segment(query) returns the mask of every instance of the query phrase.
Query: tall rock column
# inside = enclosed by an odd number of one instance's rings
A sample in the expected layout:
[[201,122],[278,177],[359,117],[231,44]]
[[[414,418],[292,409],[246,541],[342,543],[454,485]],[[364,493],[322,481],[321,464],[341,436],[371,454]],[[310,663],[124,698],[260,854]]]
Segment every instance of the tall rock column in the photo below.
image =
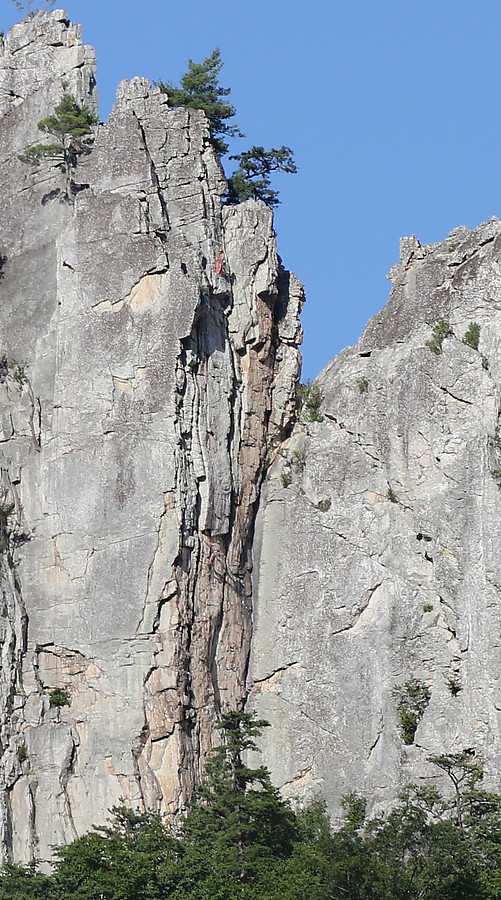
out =
[[[186,807],[212,741],[212,730],[220,711],[244,703],[252,611],[252,540],[261,484],[274,446],[291,428],[299,363],[301,287],[278,263],[270,210],[253,200],[232,209],[220,206],[226,183],[202,111],[168,108],[167,97],[139,78],[121,84],[109,123],[96,127],[92,152],[78,160],[69,197],[64,176],[54,161],[26,168],[16,156],[38,138],[36,122],[53,109],[66,89],[91,106],[94,102],[93,57],[63,12],[52,12],[21,23],[6,37],[5,52],[12,83],[23,82],[25,93],[8,105],[0,122],[5,210],[1,232],[0,370],[2,505],[0,509],[3,572],[1,801],[4,857],[26,860],[82,833],[122,799],[136,807],[175,812]],[[25,56],[11,49],[15,39],[37,63],[37,82],[23,81],[17,70]],[[219,274],[213,264],[222,248],[227,262]]]

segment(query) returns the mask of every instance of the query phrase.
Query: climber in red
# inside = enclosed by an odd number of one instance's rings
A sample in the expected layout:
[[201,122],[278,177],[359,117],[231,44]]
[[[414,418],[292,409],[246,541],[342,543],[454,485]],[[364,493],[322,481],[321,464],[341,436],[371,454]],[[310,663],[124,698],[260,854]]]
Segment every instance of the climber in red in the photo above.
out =
[[214,264],[214,268],[217,275],[222,275],[224,265],[226,261],[224,251],[221,247],[218,252],[218,256],[215,259]]
[[204,541],[210,549],[209,550],[208,566],[212,566],[216,559],[222,559],[222,553],[219,547],[217,542],[210,541],[207,536],[203,535],[203,539]]

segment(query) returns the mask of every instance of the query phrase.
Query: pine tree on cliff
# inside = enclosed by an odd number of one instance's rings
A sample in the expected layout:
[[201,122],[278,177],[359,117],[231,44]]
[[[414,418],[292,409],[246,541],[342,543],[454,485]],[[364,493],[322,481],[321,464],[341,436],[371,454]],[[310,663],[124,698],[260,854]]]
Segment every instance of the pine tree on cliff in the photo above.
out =
[[56,142],[48,144],[37,144],[28,148],[18,156],[21,161],[30,164],[35,164],[46,158],[57,159],[66,175],[68,193],[71,193],[71,185],[70,174],[77,164],[78,158],[81,154],[89,152],[89,146],[92,140],[92,126],[98,122],[98,118],[84,105],[80,106],[72,95],[64,94],[62,100],[55,108],[54,113],[38,122],[38,129],[54,138]]
[[254,146],[249,151],[229,157],[240,162],[239,167],[228,180],[228,191],[225,202],[231,205],[251,198],[262,201],[272,208],[278,205],[278,191],[271,189],[270,173],[274,171],[282,171],[290,173],[296,173],[297,169],[291,149],[283,146],[279,149],[273,149],[266,151],[261,146]]
[[[228,124],[228,120],[235,116],[236,110],[226,99],[230,93],[230,89],[221,87],[217,78],[223,65],[218,47],[201,63],[195,63],[189,59],[188,71],[181,77],[180,87],[161,80],[157,83],[161,90],[168,95],[169,106],[203,109],[208,118],[212,144],[220,155],[226,154],[229,146],[225,138],[243,137],[237,126]],[[279,149],[266,150],[261,146],[253,146],[249,151],[229,157],[239,162],[239,168],[228,178],[228,190],[223,202],[232,205],[251,198],[262,201],[272,208],[278,205],[278,192],[271,189],[270,173],[278,170],[290,173],[297,172],[291,148],[283,146]]]
[[225,154],[228,149],[228,144],[224,137],[239,137],[243,136],[236,125],[230,125],[227,121],[235,116],[237,110],[225,99],[230,93],[231,89],[222,87],[217,80],[223,64],[220,57],[220,51],[217,47],[202,63],[196,63],[189,59],[188,70],[181,78],[180,86],[176,87],[169,82],[158,81],[158,85],[163,93],[167,93],[169,106],[202,109],[208,117],[212,144],[220,155]]

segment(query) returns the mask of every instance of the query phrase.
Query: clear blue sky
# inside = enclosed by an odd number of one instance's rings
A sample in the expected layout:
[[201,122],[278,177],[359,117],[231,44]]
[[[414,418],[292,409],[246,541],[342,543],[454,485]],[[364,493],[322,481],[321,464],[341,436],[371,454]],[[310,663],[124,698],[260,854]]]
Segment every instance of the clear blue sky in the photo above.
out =
[[[302,318],[305,330],[303,378],[313,378],[342,347],[356,342],[368,318],[384,305],[390,293],[386,273],[398,258],[398,237],[414,233],[424,242],[443,240],[456,225],[474,226],[501,212],[501,87],[500,82],[501,0],[308,0],[174,0],[116,0],[69,0],[65,5],[70,18],[82,24],[84,41],[97,47],[101,118],[107,118],[119,80],[137,75],[177,82],[191,58],[200,62],[218,45],[225,63],[220,84],[233,88],[231,98],[238,111],[237,123],[247,136],[232,150],[239,153],[253,144],[294,148],[299,174],[276,176],[282,202],[275,216],[281,259],[304,281],[308,299]],[[20,17],[12,0],[0,0],[1,25],[5,30]]]

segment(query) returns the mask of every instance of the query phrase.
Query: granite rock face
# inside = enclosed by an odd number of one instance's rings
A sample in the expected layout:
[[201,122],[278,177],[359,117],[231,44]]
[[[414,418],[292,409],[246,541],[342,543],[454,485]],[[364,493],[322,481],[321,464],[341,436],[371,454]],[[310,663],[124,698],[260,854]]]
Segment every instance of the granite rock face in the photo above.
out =
[[[256,529],[255,621],[250,679],[250,702],[274,727],[264,735],[264,754],[276,783],[290,796],[324,795],[334,816],[338,815],[340,796],[354,790],[368,797],[373,811],[393,800],[403,785],[422,779],[432,784],[439,773],[425,758],[432,754],[471,751],[484,767],[487,785],[501,789],[501,622],[499,544],[501,513],[500,367],[501,363],[501,220],[495,219],[473,230],[458,227],[444,243],[421,247],[416,237],[402,240],[400,262],[390,273],[394,286],[387,307],[370,321],[358,345],[342,352],[317,379],[324,397],[318,421],[309,421],[306,412],[276,459],[266,483]],[[398,708],[412,679],[430,698],[411,742],[404,742]],[[481,326],[478,350],[462,341],[472,321]],[[450,325],[440,347],[434,341],[434,328],[440,318]]]
[[[299,367],[301,285],[279,263],[269,209],[253,200],[232,208],[220,205],[226,184],[202,111],[168,108],[166,97],[141,77],[121,84],[109,123],[95,127],[93,150],[79,158],[70,192],[56,160],[26,166],[17,155],[41,139],[36,123],[54,109],[66,90],[95,110],[95,56],[62,10],[39,14],[11,29],[0,49],[0,295],[0,464],[1,616],[0,841],[5,859],[47,858],[52,845],[68,841],[101,820],[121,798],[138,807],[174,813],[185,808],[210,746],[217,714],[244,702],[251,632],[252,540],[262,480],[274,451],[292,427]],[[226,261],[220,274],[214,264],[223,249]]]
[[[368,324],[358,346],[343,351],[318,378],[323,404],[296,409],[303,287],[279,262],[269,209],[253,200],[231,208],[220,203],[227,184],[202,111],[168,108],[167,98],[142,77],[121,83],[109,122],[95,127],[92,152],[82,154],[69,182],[54,159],[26,166],[18,155],[41,138],[36,126],[67,92],[96,110],[95,58],[63,11],[38,14],[12,29],[0,45],[0,707],[0,842],[4,859],[26,861],[104,821],[116,802],[166,813],[183,812],[203,769],[219,712],[247,704],[272,724],[263,737],[264,759],[285,795],[304,800],[321,793],[336,818],[343,793],[366,793],[375,812],[410,781],[437,778],[426,756],[468,750],[484,765],[488,785],[498,788],[501,714],[501,581],[497,556],[501,518],[501,221],[456,230],[441,245],[421,246],[416,238],[403,239],[388,306]],[[411,684],[428,700],[410,735],[402,732],[399,709]],[[479,344],[463,342],[471,321],[480,327]],[[440,341],[433,329],[444,319]]]

